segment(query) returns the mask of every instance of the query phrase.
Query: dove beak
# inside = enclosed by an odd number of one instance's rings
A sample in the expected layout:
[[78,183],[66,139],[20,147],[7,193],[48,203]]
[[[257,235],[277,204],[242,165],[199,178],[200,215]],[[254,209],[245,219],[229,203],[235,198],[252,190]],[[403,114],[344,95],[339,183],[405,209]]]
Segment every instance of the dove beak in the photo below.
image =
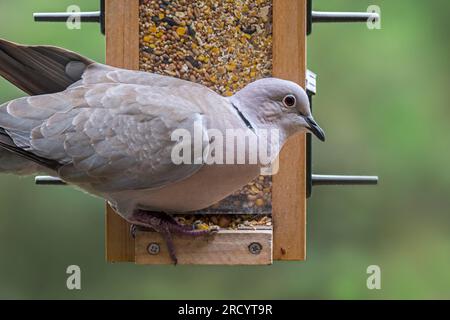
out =
[[319,139],[319,140],[324,141],[325,141],[325,134],[324,132],[313,118],[314,117],[308,116],[310,117],[305,117],[305,119],[308,125],[307,129]]

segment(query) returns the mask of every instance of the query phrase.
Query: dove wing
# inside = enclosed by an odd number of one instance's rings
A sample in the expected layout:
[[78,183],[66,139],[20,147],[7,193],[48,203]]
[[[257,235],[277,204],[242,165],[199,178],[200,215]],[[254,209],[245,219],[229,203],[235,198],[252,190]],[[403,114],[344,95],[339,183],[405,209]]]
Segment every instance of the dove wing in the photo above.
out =
[[0,125],[20,150],[41,159],[51,160],[58,164],[54,169],[63,180],[97,191],[106,192],[140,189],[158,188],[189,177],[201,168],[202,164],[174,164],[170,157],[175,146],[189,141],[172,141],[171,134],[176,129],[183,129],[192,134],[195,122],[201,125],[203,146],[208,143],[205,126],[202,125],[203,116],[196,105],[178,96],[175,88],[152,87],[139,85],[115,83],[79,86],[57,94],[28,97],[15,100],[0,108]]

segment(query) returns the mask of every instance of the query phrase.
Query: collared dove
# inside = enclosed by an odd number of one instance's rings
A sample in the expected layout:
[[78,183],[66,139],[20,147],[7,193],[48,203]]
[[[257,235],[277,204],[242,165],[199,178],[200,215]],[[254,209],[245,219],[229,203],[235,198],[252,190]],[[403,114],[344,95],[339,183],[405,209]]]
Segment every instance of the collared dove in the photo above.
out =
[[271,146],[277,154],[285,140],[297,133],[309,131],[324,141],[324,134],[311,115],[307,96],[304,90],[293,82],[272,78],[257,80],[231,97],[223,97],[202,85],[167,76],[121,69],[100,64],[64,49],[46,46],[23,46],[0,39],[0,74],[15,85],[31,95],[7,102],[0,107],[0,171],[21,174],[43,173],[55,176],[92,194],[106,199],[121,216],[134,225],[151,228],[162,233],[167,242],[171,256],[176,264],[176,257],[170,233],[200,235],[211,231],[195,231],[177,224],[169,213],[183,213],[206,208],[236,191],[258,176],[262,165],[260,162],[239,164],[208,164],[203,161],[190,163],[175,164],[172,157],[173,149],[182,142],[172,139],[171,135],[178,128],[193,133],[194,123],[201,123],[201,147],[209,147],[213,142],[207,131],[213,129],[224,135],[227,129],[249,130],[257,139],[261,128],[278,129],[280,137],[280,146]]

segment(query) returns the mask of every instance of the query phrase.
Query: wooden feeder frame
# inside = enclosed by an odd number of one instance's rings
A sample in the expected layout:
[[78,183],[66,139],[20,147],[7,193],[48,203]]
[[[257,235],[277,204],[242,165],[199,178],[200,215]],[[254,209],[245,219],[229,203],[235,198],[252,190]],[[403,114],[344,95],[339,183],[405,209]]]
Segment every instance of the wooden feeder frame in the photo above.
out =
[[[270,264],[275,260],[306,260],[306,141],[304,133],[290,139],[281,151],[279,172],[273,177],[272,198],[272,208],[273,230],[238,231],[226,230],[205,239],[194,239],[175,235],[174,240],[180,264],[196,264],[259,265]],[[293,81],[304,87],[306,74],[307,0],[273,0],[273,76]],[[139,70],[139,0],[105,0],[106,63],[121,68]],[[106,258],[108,262],[134,262],[140,264],[171,264],[162,236],[154,232],[138,232],[134,240],[130,233],[130,225],[107,205],[106,212]],[[157,244],[159,253],[150,255],[148,248],[150,244]],[[260,251],[251,253],[250,246],[255,243],[260,245]]]

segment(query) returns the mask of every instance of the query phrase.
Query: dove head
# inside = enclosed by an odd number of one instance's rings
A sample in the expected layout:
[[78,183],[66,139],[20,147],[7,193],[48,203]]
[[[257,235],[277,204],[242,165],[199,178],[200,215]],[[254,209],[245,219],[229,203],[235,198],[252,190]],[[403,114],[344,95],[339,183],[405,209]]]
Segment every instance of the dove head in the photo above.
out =
[[293,82],[274,78],[264,78],[251,83],[231,97],[231,101],[236,108],[246,117],[249,122],[257,127],[261,127],[274,126],[281,130],[287,138],[299,132],[310,132],[323,142],[325,138],[324,132],[316,122],[312,116],[308,97],[303,88]]

